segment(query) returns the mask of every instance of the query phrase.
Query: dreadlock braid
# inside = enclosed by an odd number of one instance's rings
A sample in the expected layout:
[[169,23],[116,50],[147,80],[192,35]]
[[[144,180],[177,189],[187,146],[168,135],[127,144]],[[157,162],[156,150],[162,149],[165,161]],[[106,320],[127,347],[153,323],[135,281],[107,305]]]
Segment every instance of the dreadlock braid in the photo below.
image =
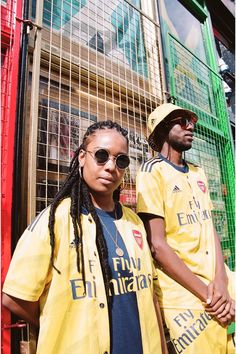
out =
[[98,250],[102,270],[104,279],[105,287],[108,300],[109,298],[109,285],[111,278],[111,272],[110,268],[108,264],[108,251],[106,243],[104,238],[101,224],[95,208],[93,205],[90,194],[89,194],[87,186],[85,184],[83,185],[84,191],[84,198],[85,196],[84,202],[85,206],[89,213],[91,213],[96,225],[96,243]]
[[[75,153],[71,161],[69,169],[69,173],[61,188],[55,196],[50,208],[49,223],[49,227],[51,251],[51,255],[50,260],[53,268],[60,274],[60,271],[55,267],[54,262],[55,236],[54,226],[55,222],[55,215],[57,207],[63,199],[70,197],[71,201],[70,214],[71,215],[74,232],[74,239],[77,256],[77,271],[82,273],[84,288],[84,292],[86,292],[85,281],[84,252],[83,254],[83,231],[81,221],[82,207],[84,207],[92,216],[96,225],[96,243],[101,264],[102,271],[108,303],[110,303],[109,290],[109,286],[111,278],[111,270],[108,263],[108,249],[105,241],[101,224],[95,208],[92,201],[89,189],[81,174],[78,157],[81,150],[85,150],[88,143],[87,139],[98,130],[103,129],[114,129],[126,138],[128,145],[127,131],[118,124],[109,120],[92,124],[87,130],[84,135],[82,143]],[[119,200],[120,189],[118,188],[113,194],[114,202]]]
[[55,213],[58,206],[61,201],[65,198],[70,195],[70,191],[72,186],[76,183],[76,176],[70,176],[59,191],[58,192],[54,198],[54,199],[50,207],[49,224],[50,241],[51,249],[51,256],[50,260],[53,267],[60,275],[60,271],[55,267],[54,262],[54,257],[55,237],[54,229],[55,217]]

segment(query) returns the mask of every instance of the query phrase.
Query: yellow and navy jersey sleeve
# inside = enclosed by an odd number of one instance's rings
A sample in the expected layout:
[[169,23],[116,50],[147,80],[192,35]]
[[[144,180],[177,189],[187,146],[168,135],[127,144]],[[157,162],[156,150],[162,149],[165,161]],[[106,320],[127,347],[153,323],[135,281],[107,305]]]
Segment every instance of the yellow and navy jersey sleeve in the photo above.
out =
[[50,259],[51,251],[48,227],[48,223],[49,207],[40,213],[24,232],[19,240],[13,255],[9,269],[3,287],[3,292],[23,300],[30,301],[37,301],[41,295],[47,282],[49,281],[48,277],[48,273],[50,265]]
[[137,213],[147,213],[159,216],[164,217],[164,201],[163,203],[164,195],[164,186],[162,181],[162,177],[157,168],[156,168],[160,162],[160,158],[153,158],[142,165],[137,175],[136,183],[137,199]]

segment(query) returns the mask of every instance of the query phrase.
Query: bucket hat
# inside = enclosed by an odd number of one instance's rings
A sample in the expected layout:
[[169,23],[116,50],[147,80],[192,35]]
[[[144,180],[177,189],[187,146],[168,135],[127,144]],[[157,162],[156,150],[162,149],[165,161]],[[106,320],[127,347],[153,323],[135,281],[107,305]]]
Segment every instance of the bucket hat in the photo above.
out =
[[171,113],[175,112],[175,114],[180,114],[181,117],[184,113],[196,119],[198,119],[197,115],[192,111],[178,106],[171,103],[164,103],[159,106],[149,115],[148,120],[148,128],[150,132],[150,134],[148,138],[148,142],[151,148],[156,151],[159,151],[158,144],[157,144],[155,135],[156,135],[158,129],[158,125],[165,119],[171,118],[172,114]]

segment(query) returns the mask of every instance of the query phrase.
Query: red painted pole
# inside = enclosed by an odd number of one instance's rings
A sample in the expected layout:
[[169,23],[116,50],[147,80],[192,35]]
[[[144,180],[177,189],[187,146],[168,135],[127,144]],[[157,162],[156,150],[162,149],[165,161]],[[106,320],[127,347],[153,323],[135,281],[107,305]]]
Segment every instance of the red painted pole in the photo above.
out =
[[[22,18],[22,0],[8,0],[6,4],[1,3],[1,47],[3,52],[1,73],[2,77],[1,98],[1,125],[2,129],[1,134],[2,141],[1,148],[1,189],[2,193],[1,204],[1,229],[2,233],[1,244],[1,255],[2,259],[1,278],[1,284],[4,281],[9,265],[11,257],[11,245],[12,231],[11,227],[12,219],[12,200],[13,182],[14,150],[16,115],[19,65],[19,60],[21,40],[21,22],[16,21],[16,17]],[[2,308],[2,337],[1,345],[2,353],[6,354],[10,354],[11,349],[10,336],[11,332],[3,327],[11,324],[11,314],[4,308]]]

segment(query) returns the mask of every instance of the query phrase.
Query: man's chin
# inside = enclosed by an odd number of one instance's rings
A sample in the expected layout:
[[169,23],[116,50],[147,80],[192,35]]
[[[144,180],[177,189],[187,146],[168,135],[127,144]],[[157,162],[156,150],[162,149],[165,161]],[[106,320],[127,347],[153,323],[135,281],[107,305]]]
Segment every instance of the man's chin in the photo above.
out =
[[175,147],[178,152],[181,153],[182,153],[191,149],[192,147],[192,143],[188,143],[190,144],[179,145]]
[[186,145],[183,150],[183,151],[187,151],[191,149],[192,147],[192,143],[187,145]]

